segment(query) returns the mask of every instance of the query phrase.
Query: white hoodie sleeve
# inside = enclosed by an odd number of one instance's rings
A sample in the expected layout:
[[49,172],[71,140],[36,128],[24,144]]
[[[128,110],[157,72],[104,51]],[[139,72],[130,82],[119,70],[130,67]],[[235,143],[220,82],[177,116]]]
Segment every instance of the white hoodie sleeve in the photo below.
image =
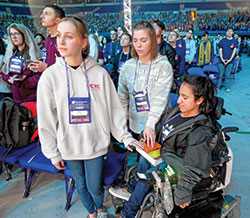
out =
[[124,143],[125,145],[126,146],[134,140],[134,139],[131,135],[127,130],[126,119],[125,114],[120,101],[117,93],[112,81],[108,75],[105,78],[105,94],[106,96],[109,109],[110,124],[111,130],[112,135],[119,141]]
[[62,159],[61,155],[57,147],[57,128],[58,122],[56,106],[56,100],[54,96],[53,86],[50,77],[50,73],[48,68],[42,75],[38,83],[37,98],[38,126],[39,136],[41,143],[42,151],[45,156],[51,160],[53,164],[61,161]]

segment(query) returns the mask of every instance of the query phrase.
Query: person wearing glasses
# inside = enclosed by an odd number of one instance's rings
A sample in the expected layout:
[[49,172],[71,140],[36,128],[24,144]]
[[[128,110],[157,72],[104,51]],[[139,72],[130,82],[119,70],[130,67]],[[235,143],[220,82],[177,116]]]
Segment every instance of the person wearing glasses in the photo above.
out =
[[127,146],[139,146],[139,143],[132,138],[131,134],[127,132],[125,114],[123,110],[114,86],[109,74],[89,55],[88,30],[87,25],[78,17],[64,17],[58,26],[57,31],[57,47],[62,57],[56,59],[56,63],[45,70],[38,84],[38,123],[39,135],[44,155],[51,160],[52,164],[59,170],[63,170],[67,164],[76,182],[76,188],[83,206],[87,209],[89,218],[97,217],[101,218],[108,217],[103,210],[104,189],[102,183],[102,176],[104,155],[107,153],[110,142],[110,132],[119,141],[124,143]]
[[32,61],[41,61],[41,52],[32,34],[28,28],[21,24],[17,24],[15,23],[10,25],[7,29],[7,33],[10,40],[9,40],[4,58],[3,63],[1,70],[2,79],[10,85],[12,90],[13,98],[14,102],[20,103],[32,101],[36,101],[37,84],[41,74],[40,72],[36,72],[32,67]]

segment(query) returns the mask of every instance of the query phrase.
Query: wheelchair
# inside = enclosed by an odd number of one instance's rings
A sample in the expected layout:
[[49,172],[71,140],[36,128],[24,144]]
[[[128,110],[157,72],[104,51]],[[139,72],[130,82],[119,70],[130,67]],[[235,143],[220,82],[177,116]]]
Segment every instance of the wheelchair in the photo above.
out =
[[[233,217],[237,218],[240,217],[240,210],[239,208],[241,199],[240,196],[223,195],[223,191],[230,183],[232,172],[233,154],[228,144],[230,138],[227,133],[239,131],[237,127],[229,127],[223,128],[218,121],[222,115],[229,114],[223,107],[224,101],[222,98],[218,98],[217,106],[213,114],[213,121],[218,130],[218,131],[211,143],[213,147],[212,154],[217,153],[218,155],[213,156],[213,163],[211,170],[210,177],[202,180],[194,187],[191,204],[183,209],[173,204],[173,186],[169,188],[169,193],[170,199],[166,202],[163,189],[164,182],[162,178],[162,171],[164,167],[153,167],[154,169],[150,176],[147,175],[150,179],[154,189],[146,195],[137,213],[136,217],[139,218],[144,217],[143,212],[147,211],[152,214],[152,218],[226,218]],[[127,173],[124,178],[126,184],[128,184],[131,178],[135,178],[138,181],[144,182],[136,172],[136,167],[132,167],[125,173]],[[121,210],[126,200],[125,200],[112,196],[112,202],[115,209],[116,213],[120,213]],[[218,143],[222,144],[225,147],[218,151]],[[172,209],[165,203],[169,204],[169,200],[172,201]]]

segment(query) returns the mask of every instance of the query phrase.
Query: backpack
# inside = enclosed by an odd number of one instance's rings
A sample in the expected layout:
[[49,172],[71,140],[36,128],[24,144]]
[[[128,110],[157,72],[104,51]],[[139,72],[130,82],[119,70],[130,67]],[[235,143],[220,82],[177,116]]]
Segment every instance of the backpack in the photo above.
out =
[[14,149],[23,147],[29,145],[31,141],[31,137],[34,131],[34,125],[32,117],[29,109],[13,101],[13,99],[6,97],[0,101],[0,145],[3,147],[8,148],[7,152],[4,153],[2,157],[2,165],[6,171],[9,180],[11,177],[8,168],[6,167],[5,160],[6,156]]

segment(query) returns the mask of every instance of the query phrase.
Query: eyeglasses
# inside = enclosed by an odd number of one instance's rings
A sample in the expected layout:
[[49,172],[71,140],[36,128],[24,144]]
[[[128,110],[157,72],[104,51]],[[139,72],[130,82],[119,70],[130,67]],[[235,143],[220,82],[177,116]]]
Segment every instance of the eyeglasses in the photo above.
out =
[[10,37],[20,37],[21,35],[21,34],[17,32],[15,33],[10,33]]

